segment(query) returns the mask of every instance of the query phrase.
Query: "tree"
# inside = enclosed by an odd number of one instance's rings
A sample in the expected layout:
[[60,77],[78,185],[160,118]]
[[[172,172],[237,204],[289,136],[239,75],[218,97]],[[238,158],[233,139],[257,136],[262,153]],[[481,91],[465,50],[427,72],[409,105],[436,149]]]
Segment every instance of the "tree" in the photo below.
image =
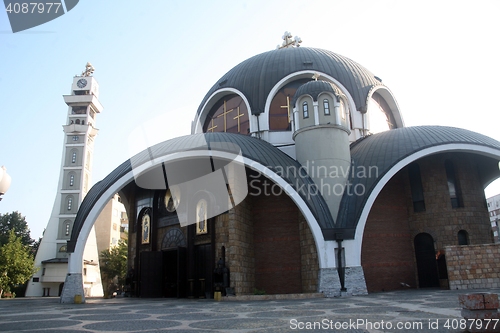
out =
[[107,278],[102,281],[107,281],[112,280],[117,276],[118,282],[119,287],[124,286],[127,273],[127,267],[128,245],[126,240],[119,240],[118,244],[106,250],[102,251],[100,256],[101,274]]
[[0,247],[0,298],[4,291],[9,291],[16,285],[23,284],[31,278],[31,277],[36,271],[34,264],[34,258],[30,247],[23,244],[21,237],[16,236],[15,231],[11,229],[7,243]]
[[9,240],[10,235],[10,231],[14,230],[16,236],[21,238],[21,242],[25,245],[31,247],[34,243],[36,241],[31,238],[29,229],[25,217],[20,214],[20,213],[16,211],[9,214],[0,215],[0,246],[6,244]]

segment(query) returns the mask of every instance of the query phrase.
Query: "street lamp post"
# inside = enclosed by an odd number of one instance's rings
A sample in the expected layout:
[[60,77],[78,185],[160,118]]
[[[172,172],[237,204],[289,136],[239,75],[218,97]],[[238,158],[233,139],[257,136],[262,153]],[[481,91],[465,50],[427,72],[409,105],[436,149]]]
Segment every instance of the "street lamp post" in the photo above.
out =
[[0,169],[0,201],[2,200],[2,196],[6,193],[9,188],[11,183],[11,179],[10,175],[7,174],[6,169],[3,165]]

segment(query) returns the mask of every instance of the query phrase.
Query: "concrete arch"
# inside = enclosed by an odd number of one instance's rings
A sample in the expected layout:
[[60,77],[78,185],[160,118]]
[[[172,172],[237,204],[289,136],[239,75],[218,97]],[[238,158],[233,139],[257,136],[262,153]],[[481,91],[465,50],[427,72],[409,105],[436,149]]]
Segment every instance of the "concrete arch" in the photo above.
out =
[[202,133],[202,128],[204,123],[205,123],[208,112],[210,111],[217,101],[223,97],[231,94],[235,94],[241,97],[245,104],[249,113],[249,117],[250,125],[250,133],[257,131],[256,117],[252,115],[251,108],[247,98],[242,92],[236,89],[232,88],[223,88],[214,92],[206,101],[202,108],[200,113],[197,113],[194,121],[192,125],[191,135],[192,134]]
[[[84,248],[93,226],[97,218],[109,200],[126,186],[135,180],[137,176],[154,169],[165,163],[197,157],[214,157],[223,160],[234,160],[234,154],[222,151],[208,150],[175,152],[154,158],[141,160],[141,163],[135,163],[133,168],[129,168],[125,171],[117,174],[106,188],[95,193],[88,193],[94,198],[90,199],[93,203],[89,208],[82,223],[72,236],[73,244],[68,243],[68,274],[66,279],[65,288],[61,297],[61,302],[73,302],[74,295],[79,294],[83,295],[82,273]],[[322,228],[308,204],[295,188],[276,171],[256,160],[243,156],[239,161],[242,165],[260,173],[281,187],[297,206],[305,218],[315,240],[320,269],[335,267],[333,243],[324,240]]]
[[396,122],[396,127],[399,128],[404,127],[404,121],[397,102],[394,96],[390,90],[386,86],[382,86],[374,86],[369,92],[367,96],[366,104],[368,105],[370,99],[376,91],[383,99],[384,99],[389,106],[391,112]]
[[271,103],[274,97],[279,90],[280,89],[287,84],[293,81],[306,78],[312,78],[312,75],[316,74],[316,73],[321,75],[322,79],[326,79],[330,82],[335,84],[341,91],[345,96],[347,96],[349,112],[356,109],[354,101],[347,88],[343,86],[340,82],[333,77],[323,72],[318,71],[314,70],[305,70],[292,73],[284,77],[274,85],[266,99],[265,106],[262,119],[260,125],[260,129],[263,131],[269,131],[269,111]]
[[361,266],[361,253],[363,236],[368,216],[376,199],[384,187],[390,180],[395,175],[406,166],[415,161],[424,157],[435,154],[449,152],[465,152],[484,155],[490,157],[500,160],[500,151],[490,147],[466,143],[451,143],[447,144],[443,144],[423,149],[407,156],[399,161],[394,165],[382,176],[374,187],[367,199],[364,205],[356,228],[354,240],[345,241],[346,251],[351,254],[349,256],[351,262],[347,265]]

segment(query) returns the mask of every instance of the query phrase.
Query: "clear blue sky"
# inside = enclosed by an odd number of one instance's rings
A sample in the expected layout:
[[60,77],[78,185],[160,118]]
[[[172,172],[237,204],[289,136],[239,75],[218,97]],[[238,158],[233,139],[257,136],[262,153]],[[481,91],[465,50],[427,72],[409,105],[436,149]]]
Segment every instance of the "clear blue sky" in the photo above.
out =
[[[61,95],[69,94],[73,76],[81,73],[89,60],[96,69],[94,75],[100,85],[100,100],[105,108],[95,122],[100,131],[95,144],[93,183],[100,180],[139,149],[149,144],[190,133],[190,124],[205,93],[227,71],[250,56],[276,48],[285,30],[303,38],[302,46],[328,49],[357,61],[382,79],[394,94],[401,108],[406,125],[446,125],[466,128],[500,140],[498,94],[500,71],[500,48],[498,44],[500,1],[402,1],[398,0],[294,1],[111,1],[81,0],[75,8],[60,18],[23,32],[12,34],[5,11],[0,12],[0,166],[5,164],[12,179],[11,188],[0,203],[0,214],[18,211],[26,217],[34,238],[40,236],[50,216],[57,189],[63,143],[62,125],[66,122],[67,108]],[[140,126],[154,129],[154,140],[134,135]],[[487,197],[500,192],[499,186],[487,190]]]

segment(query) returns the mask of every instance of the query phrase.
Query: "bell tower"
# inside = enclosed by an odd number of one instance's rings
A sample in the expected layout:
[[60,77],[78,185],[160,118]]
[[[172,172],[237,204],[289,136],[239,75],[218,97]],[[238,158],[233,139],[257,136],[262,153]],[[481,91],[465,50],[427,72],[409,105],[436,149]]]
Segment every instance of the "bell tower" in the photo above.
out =
[[[68,256],[66,252],[66,243],[70,238],[73,225],[79,206],[89,190],[91,180],[94,143],[98,130],[95,126],[97,115],[104,109],[98,99],[99,93],[99,86],[93,75],[94,67],[88,62],[82,74],[74,77],[72,82],[71,93],[63,96],[64,100],[68,107],[66,122],[63,126],[64,137],[63,142],[63,151],[57,193],[51,216],[46,228],[34,263],[39,269],[34,275],[28,285],[26,296],[60,296],[66,276],[68,261]],[[94,228],[86,243],[82,276],[84,285],[85,296],[103,296],[99,267],[99,260]]]

